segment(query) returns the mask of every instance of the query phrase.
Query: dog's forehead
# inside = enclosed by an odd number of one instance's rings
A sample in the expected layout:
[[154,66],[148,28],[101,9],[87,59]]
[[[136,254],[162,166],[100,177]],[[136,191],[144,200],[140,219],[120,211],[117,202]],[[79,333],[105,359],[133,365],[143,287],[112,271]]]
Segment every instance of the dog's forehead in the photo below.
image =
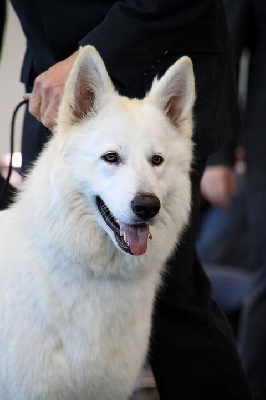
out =
[[148,156],[152,153],[159,153],[164,152],[167,148],[173,150],[175,149],[180,138],[175,127],[170,123],[168,119],[160,109],[149,104],[144,100],[130,99],[121,97],[112,102],[107,103],[93,118],[89,118],[82,123],[79,129],[81,133],[81,145],[78,147],[89,153],[94,151],[94,154],[103,153],[110,150],[121,151],[125,155],[129,153],[134,149],[134,154],[144,155]]
[[[105,130],[108,126],[110,135],[120,136],[122,134],[129,140],[135,140],[149,141],[156,140],[157,142],[161,140],[164,141],[168,139],[172,140],[177,138],[177,129],[169,121],[165,114],[158,108],[150,104],[144,99],[129,99],[125,97],[120,97],[119,102],[112,104],[108,104],[105,110],[103,110],[103,115],[99,115],[98,123],[100,124],[99,129]],[[102,124],[103,118],[104,118],[106,123]]]

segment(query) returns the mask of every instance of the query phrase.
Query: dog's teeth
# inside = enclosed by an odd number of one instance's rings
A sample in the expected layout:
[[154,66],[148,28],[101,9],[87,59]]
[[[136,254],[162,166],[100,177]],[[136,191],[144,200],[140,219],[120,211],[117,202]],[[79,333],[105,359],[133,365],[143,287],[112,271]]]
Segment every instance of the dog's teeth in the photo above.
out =
[[129,242],[128,242],[126,237],[126,233],[124,233],[124,241],[127,246],[130,247]]
[[124,236],[124,234],[125,234],[123,230],[120,230],[120,237]]

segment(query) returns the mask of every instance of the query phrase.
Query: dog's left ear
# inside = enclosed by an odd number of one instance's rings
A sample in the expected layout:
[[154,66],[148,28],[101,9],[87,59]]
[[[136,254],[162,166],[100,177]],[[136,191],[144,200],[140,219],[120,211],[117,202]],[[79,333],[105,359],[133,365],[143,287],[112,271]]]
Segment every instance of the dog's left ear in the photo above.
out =
[[107,98],[109,94],[114,93],[114,88],[107,72],[104,64],[99,54],[93,46],[85,46],[80,52],[67,79],[63,96],[58,115],[58,125],[68,127],[79,122],[85,117],[94,114],[102,105]]
[[[173,124],[178,127],[182,126],[182,122],[192,122],[192,111],[195,100],[195,84],[192,63],[189,57],[184,56],[171,66],[161,78],[154,81],[150,91],[145,99],[158,106],[162,109]],[[187,134],[191,135],[193,129],[186,129]]]

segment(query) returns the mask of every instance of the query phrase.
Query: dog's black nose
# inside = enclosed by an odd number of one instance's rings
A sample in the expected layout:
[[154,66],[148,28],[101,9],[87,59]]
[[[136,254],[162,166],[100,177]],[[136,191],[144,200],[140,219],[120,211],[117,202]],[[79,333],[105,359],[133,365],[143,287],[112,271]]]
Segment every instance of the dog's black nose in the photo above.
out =
[[142,219],[148,219],[153,217],[159,212],[160,208],[160,202],[159,198],[151,194],[147,194],[143,193],[145,194],[140,194],[136,196],[135,197],[131,202],[131,205],[132,209],[136,215]]

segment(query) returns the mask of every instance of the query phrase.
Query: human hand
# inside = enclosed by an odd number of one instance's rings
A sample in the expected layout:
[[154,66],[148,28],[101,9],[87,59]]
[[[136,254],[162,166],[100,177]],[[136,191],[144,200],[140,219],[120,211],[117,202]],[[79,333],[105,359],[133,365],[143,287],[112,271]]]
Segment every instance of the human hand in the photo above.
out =
[[236,178],[234,169],[231,167],[220,165],[218,166],[213,166],[207,167],[202,177],[201,182],[201,192],[204,198],[213,204],[222,208],[230,208],[230,198],[236,191]]
[[35,79],[32,93],[27,93],[22,97],[26,100],[29,100],[29,112],[34,116],[46,127],[52,130],[54,126],[59,104],[62,96],[66,80],[77,56],[78,52],[77,51],[66,59],[57,63],[41,74]]

